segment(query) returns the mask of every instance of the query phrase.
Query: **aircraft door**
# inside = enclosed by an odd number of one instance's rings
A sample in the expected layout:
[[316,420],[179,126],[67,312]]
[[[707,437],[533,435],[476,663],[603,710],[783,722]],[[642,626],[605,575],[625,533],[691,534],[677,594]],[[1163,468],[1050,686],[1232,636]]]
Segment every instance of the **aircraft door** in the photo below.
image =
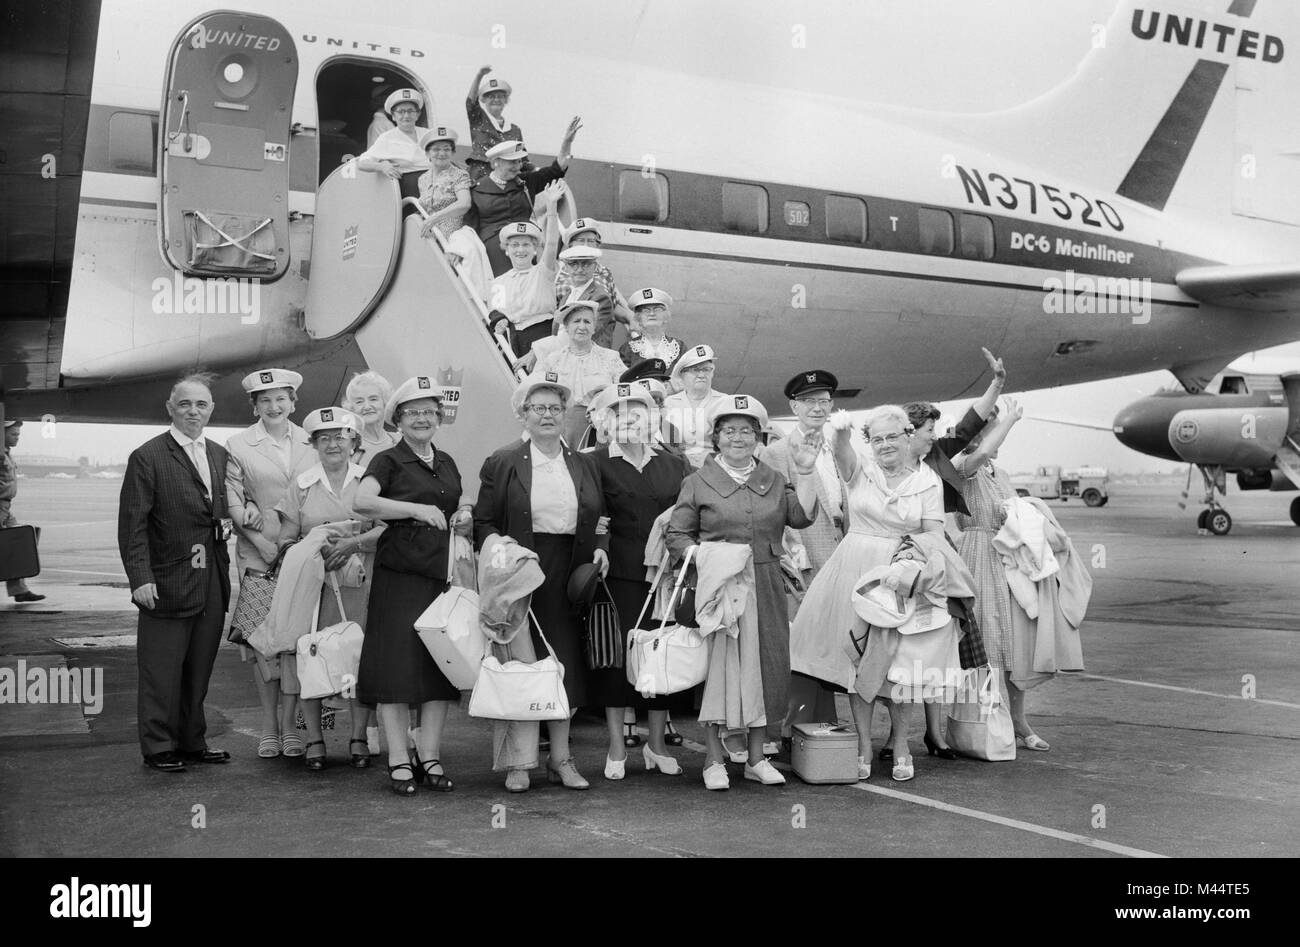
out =
[[290,127],[299,60],[291,36],[282,25],[264,16],[220,11],[200,18],[183,31],[172,47],[165,83],[159,143],[160,243],[165,260],[187,275],[278,279],[289,264],[288,208]]

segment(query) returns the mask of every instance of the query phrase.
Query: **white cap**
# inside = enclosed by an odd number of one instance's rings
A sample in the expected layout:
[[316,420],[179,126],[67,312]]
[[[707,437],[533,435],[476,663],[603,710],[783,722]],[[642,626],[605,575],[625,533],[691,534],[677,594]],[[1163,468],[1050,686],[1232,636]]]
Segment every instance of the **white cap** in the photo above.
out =
[[385,416],[388,421],[395,423],[394,417],[396,409],[408,402],[427,398],[431,398],[441,402],[444,396],[442,388],[436,381],[434,375],[419,375],[410,378],[403,382],[394,392],[388,401],[385,408]]
[[735,415],[753,418],[758,423],[760,431],[765,430],[769,427],[769,423],[767,411],[760,401],[754,397],[742,394],[726,395],[710,412],[708,418],[708,424],[711,429],[719,418]]
[[680,355],[671,372],[671,379],[680,384],[682,372],[689,368],[707,361],[715,361],[715,353],[708,344],[700,344],[691,347]]
[[594,218],[586,217],[581,217],[574,220],[572,224],[561,229],[562,239],[566,246],[577,235],[584,232],[594,232],[598,238],[603,240],[603,235],[600,228],[600,222]]
[[288,388],[296,392],[303,382],[303,375],[290,370],[276,368],[253,371],[242,379],[241,384],[246,393],[250,394],[260,391],[281,388]]
[[401,102],[408,102],[416,105],[418,109],[423,109],[424,101],[422,94],[415,89],[403,88],[395,91],[386,98],[384,108],[385,112],[391,115],[393,108]]
[[566,262],[592,260],[597,260],[603,255],[601,249],[587,246],[577,246],[565,249],[559,255],[560,260]]
[[540,245],[543,239],[542,231],[537,225],[530,221],[517,221],[504,225],[498,235],[499,244],[504,249],[509,238],[514,237],[528,237],[533,239]]
[[351,411],[338,407],[327,407],[317,409],[308,414],[301,425],[310,438],[319,430],[346,429],[358,434],[363,429],[358,419]]
[[482,79],[479,86],[479,99],[490,93],[497,92],[503,92],[509,97],[512,93],[512,86],[506,81],[496,77],[489,76]]
[[456,129],[445,126],[437,126],[429,129],[420,137],[419,147],[423,150],[433,143],[439,141],[447,141],[455,145],[459,139]]
[[629,298],[629,303],[633,310],[641,306],[656,304],[671,308],[673,301],[671,296],[665,292],[656,288],[649,287],[635,291]]
[[539,389],[551,389],[561,393],[566,402],[571,398],[571,391],[568,387],[560,382],[558,373],[549,371],[542,373],[534,373],[527,376],[519,382],[514,391],[511,398],[512,407],[517,414],[532,394]]
[[511,140],[499,143],[486,151],[485,156],[490,161],[497,158],[509,160],[521,160],[527,157],[529,153],[520,142]]

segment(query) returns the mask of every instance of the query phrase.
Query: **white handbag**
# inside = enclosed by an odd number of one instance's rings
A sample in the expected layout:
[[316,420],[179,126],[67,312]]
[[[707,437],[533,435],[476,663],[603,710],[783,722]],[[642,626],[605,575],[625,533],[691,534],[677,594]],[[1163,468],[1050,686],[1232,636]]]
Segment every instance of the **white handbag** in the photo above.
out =
[[[568,720],[571,714],[563,683],[564,669],[538,624],[539,631],[549,655],[533,663],[515,660],[501,661],[491,652],[482,659],[467,711],[470,716],[487,719],[522,721]],[[518,634],[530,634],[526,625]],[[529,616],[537,623],[530,608]]]
[[964,678],[960,696],[970,696],[971,678],[983,674],[985,678],[976,695],[976,700],[957,701],[947,718],[947,741],[954,750],[967,756],[988,761],[1007,761],[1016,759],[1015,734],[1010,712],[999,683],[1000,671],[984,668],[971,670]]
[[450,585],[454,574],[455,558],[448,554],[448,589],[436,598],[414,623],[417,634],[441,671],[451,684],[461,690],[469,690],[475,687],[481,663],[488,650],[489,642],[479,625],[480,610],[478,593],[472,589]]
[[[626,679],[642,696],[647,698],[685,691],[703,682],[707,676],[709,657],[707,642],[697,629],[667,624],[685,577],[693,549],[687,553],[658,629],[651,630],[635,627],[627,633]],[[655,593],[655,589],[666,570],[669,557],[666,552],[635,625],[639,626]]]
[[336,575],[332,570],[328,575],[342,621],[322,629],[318,629],[319,613],[318,597],[312,623],[313,630],[299,638],[296,651],[297,669],[301,685],[300,698],[305,699],[316,699],[348,691],[355,691],[364,633],[359,624],[347,620]]

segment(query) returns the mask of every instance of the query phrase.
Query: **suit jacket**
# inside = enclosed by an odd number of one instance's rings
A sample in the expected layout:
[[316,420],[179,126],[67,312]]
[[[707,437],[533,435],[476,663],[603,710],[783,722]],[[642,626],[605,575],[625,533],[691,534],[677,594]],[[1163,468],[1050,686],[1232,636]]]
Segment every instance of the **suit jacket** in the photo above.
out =
[[236,550],[237,572],[241,577],[245,568],[268,569],[270,562],[261,556],[246,534],[251,531],[242,526],[246,505],[252,503],[257,505],[264,518],[283,500],[298,477],[319,463],[319,458],[302,427],[289,422],[291,444],[288,471],[282,464],[281,455],[259,425],[255,424],[230,436],[226,443],[228,462],[224,475],[226,502],[235,523],[237,537]]
[[471,206],[465,213],[464,224],[475,229],[486,248],[499,247],[497,234],[505,224],[515,221],[530,220],[533,213],[533,199],[550,183],[564,177],[565,171],[555,161],[547,167],[522,174],[503,188],[488,175],[479,178],[471,188]]
[[[480,474],[480,488],[474,510],[475,546],[481,548],[485,540],[494,533],[511,537],[527,549],[534,550],[531,510],[532,466],[530,441],[523,441],[498,450],[484,461]],[[594,457],[572,450],[566,443],[561,449],[577,493],[578,511],[574,550],[570,568],[591,561],[597,548],[608,551],[609,535],[596,536],[597,519],[605,513],[601,474]]]
[[963,450],[987,422],[970,407],[955,428],[953,436],[935,439],[924,461],[941,478],[944,513],[958,512],[969,517],[970,512],[962,496],[965,479],[952,465],[951,458]]
[[[224,485],[228,457],[225,449],[205,436],[212,495],[208,496],[198,472],[186,452],[167,431],[131,452],[120,492],[118,531],[119,552],[132,590],[153,582],[157,587],[157,603],[153,611],[136,606],[161,619],[193,616],[216,604],[207,602],[210,569],[216,569],[220,579],[222,612],[228,606],[230,595],[228,544],[218,538],[220,520],[229,516]],[[198,547],[202,547],[202,567],[195,567],[199,556]]]
[[[847,502],[847,494],[841,483],[841,495],[833,499],[827,496],[825,484],[821,476],[814,476],[818,499],[817,517],[811,526],[797,531],[800,543],[805,547],[810,565],[811,575],[815,576],[834,552],[844,534],[842,529],[832,521],[831,510]],[[762,449],[760,459],[783,476],[788,483],[796,483],[792,448],[796,445],[797,428],[790,435]]]

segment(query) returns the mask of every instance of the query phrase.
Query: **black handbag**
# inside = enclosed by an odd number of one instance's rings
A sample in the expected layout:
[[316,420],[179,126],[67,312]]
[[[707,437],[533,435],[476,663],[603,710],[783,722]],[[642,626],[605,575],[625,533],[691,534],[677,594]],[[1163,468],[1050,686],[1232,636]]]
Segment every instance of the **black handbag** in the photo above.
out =
[[587,667],[591,670],[621,668],[625,667],[625,640],[617,609],[605,581],[601,580],[597,591],[596,598],[588,609],[585,618]]

